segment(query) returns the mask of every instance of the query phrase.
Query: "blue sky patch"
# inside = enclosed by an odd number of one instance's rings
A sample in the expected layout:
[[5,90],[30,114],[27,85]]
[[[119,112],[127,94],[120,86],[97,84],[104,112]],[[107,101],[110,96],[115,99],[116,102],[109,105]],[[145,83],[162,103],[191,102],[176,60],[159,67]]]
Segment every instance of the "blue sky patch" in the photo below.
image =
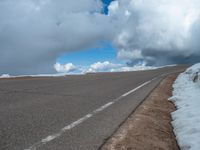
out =
[[103,4],[104,2],[103,12],[104,14],[108,14],[108,8],[109,4],[114,0],[102,0]]
[[62,64],[69,63],[73,63],[75,65],[82,65],[87,66],[91,64],[95,63],[99,61],[101,62],[106,61],[114,62],[118,62],[118,60],[116,60],[116,50],[112,45],[110,42],[100,42],[100,44],[95,48],[87,49],[73,52],[69,52],[63,55],[57,59],[57,63],[58,62]]

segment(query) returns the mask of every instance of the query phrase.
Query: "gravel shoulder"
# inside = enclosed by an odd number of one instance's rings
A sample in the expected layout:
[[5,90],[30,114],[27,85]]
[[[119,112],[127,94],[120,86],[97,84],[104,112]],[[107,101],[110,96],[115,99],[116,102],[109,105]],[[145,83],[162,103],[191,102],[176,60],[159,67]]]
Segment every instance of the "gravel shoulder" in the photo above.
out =
[[173,103],[167,100],[172,94],[172,85],[174,80],[176,79],[177,75],[171,75],[162,81],[146,99],[136,110],[118,130],[106,143],[101,149],[104,150],[179,150],[173,131],[171,124],[172,119],[170,113],[176,109]]

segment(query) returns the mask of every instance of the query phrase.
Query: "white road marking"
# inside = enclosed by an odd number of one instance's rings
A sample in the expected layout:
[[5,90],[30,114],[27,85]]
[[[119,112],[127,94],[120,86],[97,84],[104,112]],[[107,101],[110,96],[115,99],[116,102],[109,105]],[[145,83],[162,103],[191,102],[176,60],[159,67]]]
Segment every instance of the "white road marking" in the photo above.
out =
[[93,111],[95,114],[102,111],[114,103],[115,102],[110,102],[102,106],[94,111]]
[[96,114],[102,111],[112,105],[118,101],[134,92],[148,84],[154,80],[158,79],[156,78],[154,78],[150,80],[131,90],[117,98],[115,100],[108,103],[100,107],[92,112],[93,113],[88,114],[74,122],[68,125],[63,128],[58,132],[52,135],[48,136],[40,141],[34,144],[30,147],[27,149],[24,150],[35,150],[45,144],[59,137],[63,134],[68,130],[70,130],[75,127],[87,120]]
[[146,82],[134,89],[122,95],[122,97],[125,97],[136,91],[142,87],[146,85],[152,81],[147,81],[149,82]]

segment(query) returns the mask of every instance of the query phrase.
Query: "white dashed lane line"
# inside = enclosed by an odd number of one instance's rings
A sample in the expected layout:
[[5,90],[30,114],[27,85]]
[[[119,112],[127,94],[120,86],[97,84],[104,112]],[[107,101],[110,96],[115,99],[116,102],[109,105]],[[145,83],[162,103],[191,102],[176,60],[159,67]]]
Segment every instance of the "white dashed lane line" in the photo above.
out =
[[86,115],[74,122],[62,128],[61,130],[54,134],[50,135],[26,149],[24,150],[37,150],[37,148],[42,147],[40,146],[44,145],[49,142],[59,137],[63,134],[69,130],[70,130],[75,127],[92,117],[96,114],[100,112],[101,112],[115,103],[125,97],[135,92],[146,85],[157,79],[159,77],[155,78],[154,78],[148,81],[133,89],[124,94],[117,98],[115,100],[108,103],[102,106],[90,113]]

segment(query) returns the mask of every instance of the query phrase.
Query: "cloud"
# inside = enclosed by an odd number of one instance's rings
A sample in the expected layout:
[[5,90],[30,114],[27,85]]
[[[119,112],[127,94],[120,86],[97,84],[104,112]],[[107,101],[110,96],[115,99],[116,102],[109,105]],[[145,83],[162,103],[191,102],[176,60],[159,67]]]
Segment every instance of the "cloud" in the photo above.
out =
[[58,63],[55,64],[54,67],[58,73],[70,73],[68,74],[75,73],[77,74],[88,73],[107,72],[119,72],[134,71],[145,70],[156,69],[156,67],[148,66],[144,63],[139,63],[134,66],[127,66],[126,64],[114,63],[107,61],[103,61],[105,62],[97,62],[92,64],[88,66],[75,66],[71,63],[64,64],[62,65]]
[[87,70],[83,71],[86,72],[119,72],[136,71],[145,70],[156,69],[156,67],[148,66],[144,63],[140,63],[136,64],[133,66],[128,66],[125,64],[121,64],[117,63],[119,64],[112,63],[108,61],[103,61],[105,62],[98,62],[91,65],[90,66]]
[[73,1],[59,0],[59,2],[52,0],[1,0],[0,3],[0,74],[6,73],[13,74],[26,74],[49,73],[55,72],[54,71],[53,65],[58,57],[65,52],[74,51],[87,48],[94,47],[99,40],[110,40],[114,34],[114,31],[111,27],[109,19],[105,14],[101,14],[102,4],[100,0],[79,0]]
[[121,30],[117,37],[114,39],[114,43],[118,49],[118,57],[126,60],[130,62],[134,65],[141,61],[141,59],[149,65],[162,65],[176,63],[192,63],[196,62],[200,60],[200,44],[198,40],[200,36],[200,1],[196,0],[153,0],[155,1],[147,0],[118,0],[118,5],[117,9],[114,1],[109,8],[114,8],[115,12],[111,9],[111,14],[112,18],[115,18],[115,23],[120,25]]
[[96,72],[113,72],[115,70],[120,70],[119,68],[123,67],[125,65],[112,63],[108,61],[103,61],[105,62],[97,62],[92,64],[88,66],[76,66],[71,63],[63,64],[58,63],[54,64],[54,70],[55,68],[56,72],[61,73],[79,73],[77,74],[81,73]]
[[103,5],[100,0],[79,0],[73,1],[59,0],[59,2],[52,0],[0,0],[0,74],[8,73],[12,75],[21,74],[26,74],[51,73],[55,72],[54,67],[57,58],[65,52],[74,51],[95,47],[97,42],[104,40],[112,42],[117,49],[118,58],[128,61],[129,66],[144,62],[148,65],[153,65],[157,66],[166,64],[193,63],[200,60],[200,1],[198,0],[116,0],[111,3],[109,7],[109,15],[101,14]]
[[77,70],[77,67],[71,63],[68,63],[63,65],[59,63],[56,63],[54,66],[54,68],[57,72],[62,73],[69,73]]
[[132,51],[127,51],[123,49],[120,49],[120,50],[117,55],[118,60],[119,59],[125,60],[134,59],[138,59],[136,60],[141,59],[142,61],[143,57],[141,53],[141,50],[135,49]]
[[90,65],[89,69],[88,69],[84,72],[111,72],[113,70],[122,66],[121,64],[115,64],[108,61],[103,61],[105,62],[97,62],[91,65]]
[[110,5],[108,6],[109,14],[110,15],[114,14],[114,12],[115,14],[118,9],[119,7],[119,2],[117,1],[112,1]]

